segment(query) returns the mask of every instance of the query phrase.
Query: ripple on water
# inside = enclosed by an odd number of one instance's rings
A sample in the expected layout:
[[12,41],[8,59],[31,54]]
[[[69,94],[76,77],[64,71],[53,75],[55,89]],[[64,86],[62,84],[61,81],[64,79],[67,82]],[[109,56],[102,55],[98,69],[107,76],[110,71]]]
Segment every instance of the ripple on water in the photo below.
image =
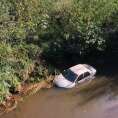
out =
[[117,116],[118,114],[118,92],[117,85],[113,80],[109,80],[105,77],[97,77],[96,79],[89,83],[84,83],[72,89],[60,89],[54,88],[46,90],[46,89],[41,91],[35,95],[28,98],[22,103],[19,104],[18,108],[14,111],[8,114],[5,114],[3,118],[80,118],[118,118]]

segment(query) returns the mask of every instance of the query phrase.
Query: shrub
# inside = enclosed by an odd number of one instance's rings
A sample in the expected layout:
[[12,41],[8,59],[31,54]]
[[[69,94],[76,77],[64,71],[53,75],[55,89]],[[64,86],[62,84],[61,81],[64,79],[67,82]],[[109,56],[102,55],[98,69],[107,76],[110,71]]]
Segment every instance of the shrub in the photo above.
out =
[[[99,0],[101,1],[95,0],[77,0],[71,1],[73,0],[68,0],[68,2],[65,0],[60,2],[58,1],[54,3],[53,2],[54,8],[53,6],[50,14],[49,12],[49,25],[47,30],[42,37],[41,37],[43,41],[42,46],[44,48],[45,52],[45,56],[49,61],[49,59],[54,61],[51,62],[56,62],[63,63],[64,60],[67,61],[69,56],[71,61],[71,57],[75,57],[79,58],[89,54],[92,53],[96,54],[97,51],[101,52],[105,50],[107,46],[107,42],[106,44],[107,39],[105,35],[104,28],[105,30],[104,24],[107,24],[115,12],[118,11],[118,4],[117,0]],[[112,22],[116,22],[114,17]],[[116,18],[117,20],[118,16],[117,14]]]
[[[0,0],[0,82],[1,80],[0,87],[0,102],[9,94],[10,87],[16,87],[22,80],[22,79],[19,73],[27,68],[34,63],[38,56],[38,60],[41,53],[47,60],[51,60],[53,64],[56,63],[61,66],[66,62],[72,63],[72,61],[77,61],[81,58],[92,53],[94,55],[97,51],[102,52],[109,47],[115,47],[110,43],[116,43],[118,27],[118,0],[58,0]],[[45,78],[44,73],[46,68],[41,64],[36,66],[34,75],[32,75],[34,81],[40,80],[40,78]]]

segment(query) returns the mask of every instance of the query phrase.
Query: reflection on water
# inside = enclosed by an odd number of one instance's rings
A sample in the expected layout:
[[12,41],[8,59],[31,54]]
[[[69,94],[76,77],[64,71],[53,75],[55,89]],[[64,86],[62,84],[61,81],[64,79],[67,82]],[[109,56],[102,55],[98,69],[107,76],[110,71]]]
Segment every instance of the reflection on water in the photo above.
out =
[[35,95],[30,97],[31,98],[26,98],[24,102],[19,104],[18,108],[10,113],[4,115],[3,118],[80,118],[118,118],[118,97],[117,99],[118,93],[118,84],[116,80],[109,79],[106,77],[101,76],[103,77],[98,77],[94,80],[91,82],[84,83],[72,89],[62,89],[54,88],[47,90],[43,90],[41,91]]

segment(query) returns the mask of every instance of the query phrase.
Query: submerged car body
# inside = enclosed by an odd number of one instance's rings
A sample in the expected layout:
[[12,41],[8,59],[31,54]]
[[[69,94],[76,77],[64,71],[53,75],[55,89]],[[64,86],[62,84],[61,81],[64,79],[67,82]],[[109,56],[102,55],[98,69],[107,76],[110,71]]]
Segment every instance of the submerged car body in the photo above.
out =
[[54,84],[59,87],[67,88],[71,88],[75,86],[76,84],[84,82],[86,80],[92,80],[94,77],[96,73],[96,69],[89,65],[85,64],[79,64],[77,65],[76,65],[66,70],[65,70],[60,74],[56,76],[54,80]]

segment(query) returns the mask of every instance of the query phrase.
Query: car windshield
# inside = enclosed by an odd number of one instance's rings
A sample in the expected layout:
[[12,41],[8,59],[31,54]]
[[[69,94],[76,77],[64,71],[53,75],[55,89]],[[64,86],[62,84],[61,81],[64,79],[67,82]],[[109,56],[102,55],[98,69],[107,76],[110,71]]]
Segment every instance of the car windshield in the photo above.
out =
[[77,79],[78,75],[69,69],[68,69],[64,71],[63,70],[62,74],[66,79],[72,82],[73,82]]

